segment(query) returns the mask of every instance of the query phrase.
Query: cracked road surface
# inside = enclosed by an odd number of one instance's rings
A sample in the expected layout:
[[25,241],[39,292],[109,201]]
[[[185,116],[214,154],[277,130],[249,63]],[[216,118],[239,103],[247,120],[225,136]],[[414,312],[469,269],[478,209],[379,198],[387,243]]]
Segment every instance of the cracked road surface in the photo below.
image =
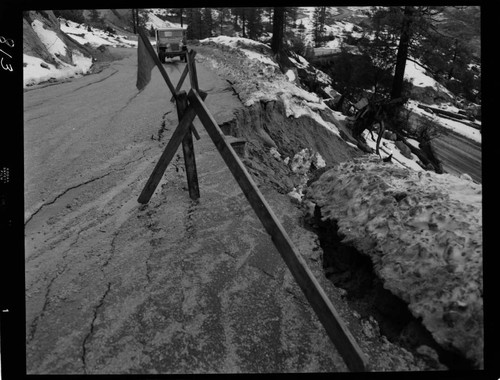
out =
[[[27,369],[29,374],[308,372],[347,371],[346,367],[218,153],[197,118],[195,125],[201,137],[195,144],[201,195],[197,203],[189,199],[180,149],[148,205],[139,205],[137,198],[177,123],[177,115],[166,86],[157,69],[153,70],[152,81],[142,93],[136,91],[136,50],[114,50],[123,56],[101,72],[68,82],[25,91],[25,199],[26,331]],[[286,197],[269,188],[261,188],[263,193],[299,250],[317,273],[321,272],[321,260],[315,236],[298,224],[300,213]],[[232,120],[234,110],[241,106],[228,83],[199,63],[198,68],[200,87],[208,92],[207,105],[219,124]],[[185,63],[177,62],[164,65],[173,82],[177,83]]]

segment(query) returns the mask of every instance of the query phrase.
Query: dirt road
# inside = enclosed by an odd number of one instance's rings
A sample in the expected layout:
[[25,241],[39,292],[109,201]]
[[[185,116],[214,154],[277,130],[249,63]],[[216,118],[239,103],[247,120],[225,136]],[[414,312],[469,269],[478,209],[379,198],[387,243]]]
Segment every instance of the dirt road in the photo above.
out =
[[[135,88],[136,60],[135,50],[121,52],[125,58],[114,62],[102,72],[65,83],[30,90],[25,93],[25,204],[27,369],[29,374],[62,373],[177,373],[346,371],[346,367],[280,257],[198,120],[194,123],[202,138],[195,143],[201,194],[200,202],[192,202],[188,197],[182,157],[176,155],[148,206],[140,206],[137,198],[177,123],[177,116],[161,74],[154,68],[151,84],[140,94]],[[317,273],[322,269],[315,235],[299,227],[300,211],[293,207],[287,197],[263,187],[263,193],[301,252]],[[240,104],[227,82],[199,64],[198,69],[200,88],[208,92],[207,105],[219,123],[229,121]],[[164,65],[175,84],[185,64],[179,62]]]
[[443,168],[446,172],[457,175],[464,173],[470,175],[472,179],[480,183],[482,182],[482,173],[481,164],[482,160],[480,144],[474,142],[456,133],[449,132],[447,135],[437,138],[433,140],[433,145],[439,158],[443,164]]

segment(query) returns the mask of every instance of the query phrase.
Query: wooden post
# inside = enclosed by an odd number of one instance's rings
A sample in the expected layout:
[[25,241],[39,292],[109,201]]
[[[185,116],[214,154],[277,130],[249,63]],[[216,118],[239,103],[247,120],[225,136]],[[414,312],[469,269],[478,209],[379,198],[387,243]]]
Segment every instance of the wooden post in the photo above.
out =
[[198,83],[195,60],[194,55],[190,56],[189,54],[188,56],[187,63],[188,65],[190,78],[191,86],[192,89],[199,90]]
[[283,228],[239,158],[225,138],[217,123],[208,110],[196,90],[191,89],[188,96],[190,106],[193,106],[208,133],[249,202],[265,228],[283,259],[311,305],[331,340],[337,348],[351,371],[368,371],[368,365],[367,360],[331,302],[328,298]]
[[[185,135],[196,115],[193,107],[190,104],[185,111],[183,116],[179,124],[174,132],[156,165],[152,173],[138,199],[138,202],[142,204],[148,203],[171,160],[175,154]],[[203,99],[206,99],[207,94],[200,92],[199,96]]]
[[[180,91],[180,90],[185,79],[189,71],[189,65],[186,65],[184,70],[182,74],[176,87],[176,92]],[[188,59],[189,61],[189,54],[190,56],[191,54],[193,61],[196,54],[196,51],[192,50],[188,53],[187,61]],[[172,95],[171,101],[174,101],[175,99],[174,95],[173,97]]]
[[[183,153],[187,178],[189,193],[191,199],[196,200],[200,198],[200,196],[195,157],[191,128],[185,134],[182,143]],[[185,91],[177,93],[177,110],[180,121],[187,107],[187,96]]]

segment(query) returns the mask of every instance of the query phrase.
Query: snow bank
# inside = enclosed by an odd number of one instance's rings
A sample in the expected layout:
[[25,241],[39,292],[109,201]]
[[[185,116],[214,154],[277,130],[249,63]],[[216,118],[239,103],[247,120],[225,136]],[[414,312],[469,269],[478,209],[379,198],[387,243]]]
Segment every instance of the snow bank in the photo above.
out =
[[97,28],[92,27],[90,33],[87,28],[87,27],[72,21],[60,18],[60,27],[63,32],[69,35],[78,42],[83,45],[87,44],[87,43],[93,47],[104,45],[116,47],[137,47],[137,41],[128,39],[122,36],[109,33]]
[[92,64],[92,59],[84,56],[77,50],[72,50],[72,56],[74,65],[67,64],[59,60],[59,68],[47,63],[39,58],[23,54],[23,64],[24,62],[23,79],[24,87],[47,81],[51,79],[58,80],[85,74],[89,71]]
[[[330,131],[340,137],[339,130],[334,124],[323,119],[319,111],[332,112],[319,96],[309,92],[297,86],[292,80],[296,78],[293,72],[285,74],[281,73],[279,66],[272,57],[270,47],[259,42],[244,38],[236,37],[220,36],[204,39],[199,42],[203,44],[213,44],[230,49],[230,55],[240,54],[242,60],[232,58],[221,61],[212,60],[207,58],[207,63],[225,75],[231,76],[237,82],[232,85],[237,87],[239,96],[245,106],[251,106],[256,103],[280,100],[284,105],[286,116],[295,118],[304,117],[310,117]],[[308,62],[301,57],[297,56],[292,59],[304,68],[309,66]],[[318,72],[318,77],[323,79],[325,85],[329,84],[326,74]]]
[[[396,146],[394,141],[383,138],[381,140],[379,149],[381,153],[381,157],[384,158],[392,154],[392,160],[395,165],[405,168],[411,169],[417,171],[421,171],[424,169],[417,163],[418,157],[413,154],[411,159],[404,156]],[[376,142],[378,138],[378,134],[376,132],[370,133],[367,129],[363,133],[363,137],[364,137],[368,146],[374,150],[376,149]],[[418,149],[418,142],[413,140],[414,144],[416,142]]]
[[442,92],[453,98],[455,96],[442,85],[431,77],[427,75],[425,69],[421,66],[413,61],[407,60],[405,68],[405,73],[404,75],[405,79],[410,80],[414,86],[423,87],[430,87],[434,88],[438,91]]
[[44,28],[43,23],[39,20],[34,20],[32,24],[32,28],[38,36],[40,40],[46,47],[50,54],[54,55],[60,55],[65,56],[66,54],[67,48],[64,42],[58,37],[56,32]]
[[330,219],[338,221],[339,233],[344,236],[343,242],[350,244],[371,258],[376,273],[384,282],[384,287],[407,302],[410,310],[416,317],[421,317],[424,325],[441,346],[454,348],[481,367],[483,362],[482,234],[482,186],[446,173],[439,175],[432,172],[417,172],[382,162],[378,157],[369,156],[341,164],[323,174],[307,191],[307,197],[320,206],[323,220]]
[[[74,77],[88,73],[92,65],[92,58],[84,55],[78,50],[70,50],[63,40],[59,37],[55,31],[44,28],[44,24],[38,20],[34,20],[32,24],[33,29],[43,44],[54,58],[57,65],[48,63],[37,57],[23,54],[23,60],[24,66],[23,71],[24,81],[24,87],[30,86],[50,80],[59,80]],[[116,47],[133,47],[137,46],[137,41],[131,41],[120,35],[114,35],[96,28],[91,28],[90,32],[82,25],[68,20],[60,19],[60,27],[62,32],[67,34],[80,44],[84,45],[88,44],[94,48],[104,45]],[[69,64],[58,58],[62,56],[70,56],[73,63]]]

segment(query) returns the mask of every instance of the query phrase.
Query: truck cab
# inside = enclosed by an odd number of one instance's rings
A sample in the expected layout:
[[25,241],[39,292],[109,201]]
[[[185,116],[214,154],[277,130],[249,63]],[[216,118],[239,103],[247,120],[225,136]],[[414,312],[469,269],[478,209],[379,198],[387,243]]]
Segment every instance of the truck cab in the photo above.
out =
[[187,60],[186,55],[187,50],[186,39],[186,29],[180,28],[160,28],[155,31],[157,53],[160,60],[163,64],[165,62],[165,58],[172,58],[176,56],[180,56],[185,62]]

